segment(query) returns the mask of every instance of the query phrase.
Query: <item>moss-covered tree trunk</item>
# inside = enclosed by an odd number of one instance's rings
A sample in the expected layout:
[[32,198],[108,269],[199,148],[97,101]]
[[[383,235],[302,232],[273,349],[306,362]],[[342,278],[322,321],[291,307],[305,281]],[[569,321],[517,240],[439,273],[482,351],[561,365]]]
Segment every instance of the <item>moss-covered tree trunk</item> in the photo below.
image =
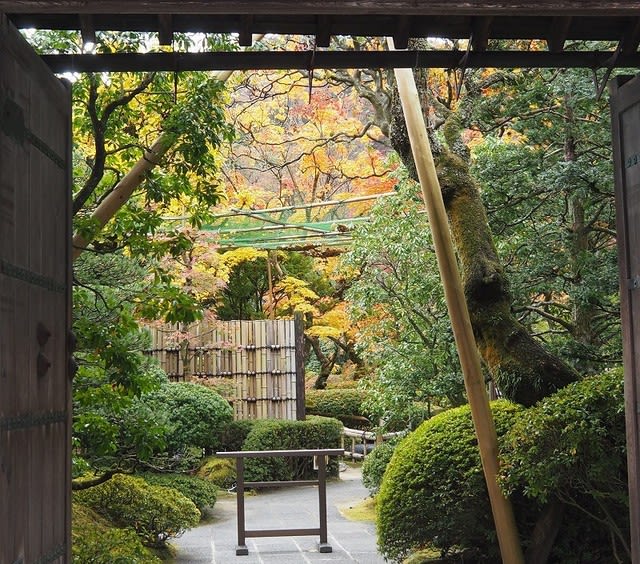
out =
[[[477,185],[470,172],[467,152],[456,125],[457,115],[449,113],[444,127],[446,146],[434,138],[432,145],[444,200],[460,265],[466,299],[479,351],[493,379],[504,396],[523,405],[529,406],[578,378],[574,370],[561,360],[544,349],[517,320],[511,310],[512,299],[508,282],[496,251],[483,202]],[[409,170],[416,179],[414,163],[400,104],[397,99],[393,106],[391,138],[394,147]],[[427,81],[424,71],[419,71],[416,77],[421,93],[425,115],[433,119],[426,87]]]

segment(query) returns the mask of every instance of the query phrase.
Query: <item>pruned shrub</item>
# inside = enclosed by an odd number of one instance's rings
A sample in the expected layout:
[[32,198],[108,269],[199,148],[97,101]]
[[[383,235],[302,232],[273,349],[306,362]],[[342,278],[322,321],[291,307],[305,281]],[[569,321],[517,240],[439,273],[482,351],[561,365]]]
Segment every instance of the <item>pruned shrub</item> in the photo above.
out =
[[[377,501],[378,542],[382,553],[387,559],[401,559],[418,547],[432,546],[445,554],[452,549],[459,550],[474,548],[490,562],[499,561],[491,511],[469,407],[465,406],[444,412],[425,422],[397,446],[383,478]],[[492,410],[499,438],[506,433],[524,409],[516,405],[505,401],[492,402]]]
[[237,451],[242,450],[242,446],[250,432],[256,420],[236,420],[226,423],[222,428],[219,436],[220,446],[219,450],[224,451]]
[[[257,420],[243,445],[243,450],[278,450],[340,448],[343,427],[339,420],[316,416],[310,416],[304,421],[270,420]],[[311,457],[301,457],[279,458],[250,458],[245,461],[245,476],[248,481],[266,481],[304,479],[310,479],[315,476]],[[327,474],[338,476],[338,460],[331,456]]]
[[362,464],[362,477],[363,483],[372,495],[376,495],[378,493],[385,471],[399,441],[399,438],[394,438],[378,445],[367,455]]
[[192,501],[201,513],[207,508],[213,508],[217,500],[217,493],[218,489],[215,484],[196,476],[190,476],[185,474],[169,473],[164,474],[148,472],[140,475],[147,483],[153,485],[173,488]]
[[233,415],[232,409],[228,402],[214,391],[196,383],[182,382],[180,383],[168,383],[158,390],[142,397],[145,404],[167,411],[169,416],[170,433],[167,439],[167,444],[170,452],[179,452],[188,447],[198,447],[204,449],[210,454],[221,448],[220,434],[225,425],[232,421]]
[[335,418],[343,422],[345,426],[359,429],[372,427],[365,405],[367,397],[367,393],[363,390],[351,388],[341,388],[339,389],[313,390],[306,390],[305,404],[306,412],[311,415],[317,415]]
[[88,507],[78,503],[73,503],[72,510],[72,563],[77,564],[160,564],[161,560],[156,557],[144,546],[134,530],[127,528],[119,528],[115,527]]
[[133,528],[146,546],[163,546],[169,538],[180,536],[186,529],[196,526],[200,519],[200,512],[192,501],[173,488],[149,485],[143,479],[121,474],[117,474],[105,483],[77,492],[74,497],[78,502],[87,506],[119,527],[128,527]]
[[502,484],[509,492],[520,491],[533,503],[558,503],[563,504],[565,513],[551,556],[551,562],[610,562],[630,560],[628,549],[629,527],[623,378],[622,370],[618,369],[571,384],[524,412],[505,437],[502,460]]
[[200,467],[196,472],[196,476],[202,479],[210,482],[221,488],[229,489],[236,481],[236,469],[235,460],[228,458],[222,458],[213,456],[205,459]]

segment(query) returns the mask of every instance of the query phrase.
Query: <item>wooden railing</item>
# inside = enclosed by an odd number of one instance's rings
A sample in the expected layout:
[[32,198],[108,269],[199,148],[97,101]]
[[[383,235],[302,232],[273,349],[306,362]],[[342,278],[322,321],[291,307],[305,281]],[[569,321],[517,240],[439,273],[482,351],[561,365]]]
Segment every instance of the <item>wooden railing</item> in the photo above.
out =
[[[319,535],[319,542],[318,549],[320,553],[332,553],[332,548],[328,543],[327,522],[326,479],[327,457],[332,456],[339,456],[343,455],[343,449],[307,449],[301,450],[245,451],[238,451],[218,452],[216,456],[236,459],[237,481],[237,525],[238,543],[236,549],[236,555],[248,555],[248,550],[245,538],[295,536]],[[318,485],[319,505],[319,528],[247,530],[245,524],[245,503],[244,496],[245,488],[296,486],[304,485]],[[294,457],[302,457],[304,456],[313,456],[317,462],[318,474],[317,480],[301,480],[258,482],[244,482],[244,458]]]
[[363,460],[374,447],[379,444],[394,437],[403,435],[405,432],[398,432],[382,434],[373,432],[365,431],[343,427],[342,444],[344,451],[343,455],[354,460]]

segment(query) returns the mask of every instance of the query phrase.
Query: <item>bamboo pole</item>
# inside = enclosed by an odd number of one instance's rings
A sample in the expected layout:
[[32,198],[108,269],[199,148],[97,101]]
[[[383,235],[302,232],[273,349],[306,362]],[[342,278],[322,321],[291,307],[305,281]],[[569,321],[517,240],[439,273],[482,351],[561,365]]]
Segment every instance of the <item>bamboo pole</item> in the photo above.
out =
[[[465,385],[477,438],[502,558],[504,564],[522,564],[524,561],[512,508],[510,501],[504,496],[497,483],[497,476],[499,470],[497,436],[484,384],[479,357],[470,321],[449,229],[448,221],[413,73],[410,68],[394,69],[413,154],[428,215],[445,296],[464,377]],[[389,49],[394,49],[393,39],[388,38]]]
[[[175,141],[175,136],[167,132],[163,132],[134,165],[131,169],[120,181],[113,190],[98,206],[91,216],[95,223],[93,234],[97,234],[128,200],[144,179],[147,173],[156,167]],[[91,241],[77,233],[73,236],[72,245],[72,260],[75,261],[82,253]],[[226,82],[234,71],[217,71],[216,78],[222,82]],[[252,40],[260,41],[264,35],[255,35]]]

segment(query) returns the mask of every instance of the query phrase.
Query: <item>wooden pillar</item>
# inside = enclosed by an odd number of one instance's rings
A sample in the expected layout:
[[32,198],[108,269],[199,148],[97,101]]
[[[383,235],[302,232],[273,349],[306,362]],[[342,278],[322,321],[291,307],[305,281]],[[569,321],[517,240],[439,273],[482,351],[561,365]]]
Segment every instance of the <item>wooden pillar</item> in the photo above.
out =
[[[464,378],[467,395],[470,406],[503,562],[507,564],[520,564],[524,562],[511,502],[503,495],[496,481],[499,469],[497,437],[482,374],[480,361],[465,299],[450,232],[445,208],[412,69],[394,69],[415,163],[428,215],[441,278]],[[390,49],[394,48],[393,39],[388,39]]]
[[305,383],[304,352],[305,345],[304,334],[304,322],[303,315],[297,311],[294,316],[295,347],[296,397],[296,419],[304,421],[306,419],[305,396]]

